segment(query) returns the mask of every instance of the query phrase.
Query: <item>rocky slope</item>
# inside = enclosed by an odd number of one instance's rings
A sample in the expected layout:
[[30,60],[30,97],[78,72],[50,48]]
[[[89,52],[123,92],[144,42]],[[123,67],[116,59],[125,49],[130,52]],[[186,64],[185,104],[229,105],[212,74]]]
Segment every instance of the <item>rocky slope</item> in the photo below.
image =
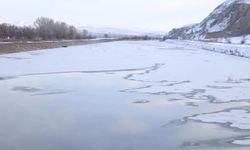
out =
[[220,5],[206,18],[201,22],[200,23],[191,25],[176,29],[174,29],[168,33],[167,38],[174,39],[190,39],[199,40],[226,37],[240,36],[250,34],[250,0],[226,0],[225,2]]

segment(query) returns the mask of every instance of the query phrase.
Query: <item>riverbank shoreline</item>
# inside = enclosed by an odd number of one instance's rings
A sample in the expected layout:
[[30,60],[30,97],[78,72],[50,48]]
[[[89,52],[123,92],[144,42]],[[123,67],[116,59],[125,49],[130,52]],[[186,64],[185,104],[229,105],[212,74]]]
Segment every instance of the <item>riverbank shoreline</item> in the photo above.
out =
[[32,51],[46,49],[50,49],[64,47],[64,48],[74,46],[84,45],[100,43],[117,41],[119,39],[85,39],[81,40],[72,40],[54,41],[46,41],[32,42],[28,41],[26,42],[0,42],[0,55],[12,53],[15,53],[28,51]]

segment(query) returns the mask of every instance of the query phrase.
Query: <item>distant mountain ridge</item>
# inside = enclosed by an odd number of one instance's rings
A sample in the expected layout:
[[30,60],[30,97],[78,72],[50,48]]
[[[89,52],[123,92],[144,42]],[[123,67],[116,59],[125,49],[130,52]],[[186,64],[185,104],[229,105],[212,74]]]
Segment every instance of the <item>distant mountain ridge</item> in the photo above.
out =
[[109,27],[95,27],[87,26],[85,27],[79,27],[79,29],[86,29],[88,31],[90,35],[98,37],[104,37],[102,36],[107,35],[111,37],[129,36],[146,36],[159,37],[164,36],[165,32],[155,32],[153,31],[151,32],[133,29],[125,29]]
[[206,18],[201,22],[200,23],[191,25],[185,26],[181,28],[174,29],[169,32],[166,37],[172,39],[193,39],[195,40],[208,39],[226,37],[240,36],[250,34],[250,0],[226,0],[225,2],[220,5]]

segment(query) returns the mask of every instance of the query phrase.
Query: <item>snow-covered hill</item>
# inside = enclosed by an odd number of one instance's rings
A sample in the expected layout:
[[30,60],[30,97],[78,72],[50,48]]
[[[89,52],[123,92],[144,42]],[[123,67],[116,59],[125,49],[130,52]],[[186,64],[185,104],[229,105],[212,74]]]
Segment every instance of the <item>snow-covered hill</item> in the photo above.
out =
[[206,18],[201,22],[197,24],[190,25],[170,31],[167,36],[168,38],[177,39],[179,38],[184,39],[197,39],[195,40],[204,39],[218,38],[225,37],[242,36],[250,33],[250,0],[226,0],[225,2],[220,5]]

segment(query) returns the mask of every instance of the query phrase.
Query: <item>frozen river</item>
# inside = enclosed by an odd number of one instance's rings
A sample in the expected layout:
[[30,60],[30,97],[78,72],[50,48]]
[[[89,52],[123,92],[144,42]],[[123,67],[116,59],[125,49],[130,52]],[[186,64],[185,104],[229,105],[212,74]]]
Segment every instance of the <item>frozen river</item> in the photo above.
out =
[[46,50],[0,55],[0,150],[7,150],[169,150],[198,149],[207,150],[250,150],[250,59],[221,54],[198,49],[185,48],[170,43],[153,41],[141,42],[124,42],[116,42]]

